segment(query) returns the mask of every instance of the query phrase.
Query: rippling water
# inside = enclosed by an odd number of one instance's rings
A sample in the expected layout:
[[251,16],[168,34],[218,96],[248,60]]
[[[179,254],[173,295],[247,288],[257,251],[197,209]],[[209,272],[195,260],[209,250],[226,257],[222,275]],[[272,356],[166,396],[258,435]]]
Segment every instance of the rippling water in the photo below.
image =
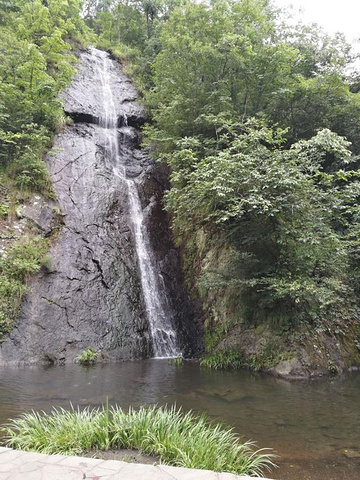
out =
[[5,368],[0,371],[0,422],[5,424],[8,419],[32,409],[49,411],[52,406],[69,407],[70,402],[74,405],[99,405],[108,399],[110,404],[116,403],[125,408],[145,404],[177,404],[186,410],[205,411],[212,418],[234,426],[235,430],[245,438],[255,440],[259,447],[272,447],[280,457],[278,463],[281,467],[272,473],[271,478],[287,480],[360,480],[360,371],[328,380],[316,380],[306,383],[292,383],[271,377],[252,374],[246,371],[234,372],[216,372],[200,368],[197,364],[186,362],[178,368],[167,361],[151,360],[146,361],[84,367],[77,365],[47,367]]

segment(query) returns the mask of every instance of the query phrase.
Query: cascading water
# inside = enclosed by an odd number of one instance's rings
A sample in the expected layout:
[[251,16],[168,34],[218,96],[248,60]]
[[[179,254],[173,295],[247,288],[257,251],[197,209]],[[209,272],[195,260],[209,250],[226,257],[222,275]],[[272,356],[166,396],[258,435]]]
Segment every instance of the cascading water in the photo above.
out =
[[[98,86],[104,110],[99,122],[100,126],[104,129],[106,140],[106,148],[114,173],[127,185],[129,207],[139,266],[143,295],[153,343],[154,356],[157,358],[174,357],[181,355],[178,345],[172,318],[170,313],[166,311],[161,292],[161,280],[155,264],[138,192],[136,181],[127,177],[125,167],[120,154],[117,125],[118,116],[116,110],[110,82],[110,71],[112,62],[107,53],[92,48],[91,51],[96,69],[95,73],[98,78],[94,78],[94,83],[98,82]],[[124,112],[124,124],[127,125],[127,118]]]

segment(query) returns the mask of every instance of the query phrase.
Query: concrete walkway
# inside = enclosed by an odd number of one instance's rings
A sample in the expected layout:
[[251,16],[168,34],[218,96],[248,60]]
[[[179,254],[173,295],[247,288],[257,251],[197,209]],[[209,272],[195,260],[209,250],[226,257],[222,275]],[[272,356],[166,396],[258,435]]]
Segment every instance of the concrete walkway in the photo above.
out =
[[239,476],[227,473],[218,473],[206,470],[200,470],[172,467],[163,465],[153,466],[110,460],[93,459],[74,456],[48,455],[14,450],[0,446],[0,480],[240,480],[251,479],[247,476]]

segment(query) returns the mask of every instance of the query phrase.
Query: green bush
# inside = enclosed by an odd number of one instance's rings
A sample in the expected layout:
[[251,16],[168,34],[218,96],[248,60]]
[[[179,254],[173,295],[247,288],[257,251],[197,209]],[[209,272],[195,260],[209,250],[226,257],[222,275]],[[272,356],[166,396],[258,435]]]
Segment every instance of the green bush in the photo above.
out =
[[8,189],[7,180],[1,170],[0,173],[0,219],[6,219],[10,211],[9,198],[9,193]]
[[11,172],[15,179],[15,185],[22,190],[24,189],[37,192],[42,193],[48,196],[53,196],[53,192],[50,178],[48,170],[43,160],[33,153],[26,153],[13,163],[11,170]]
[[10,331],[15,321],[22,299],[28,288],[26,284],[30,276],[38,272],[41,266],[46,264],[48,260],[45,256],[48,246],[48,241],[41,238],[26,238],[26,237],[13,245],[11,249],[6,254],[6,256],[0,257],[0,342],[4,336]]
[[8,204],[6,203],[0,203],[0,219],[3,219],[7,217],[10,211],[10,208]]
[[8,166],[8,172],[18,187],[47,195],[52,193],[43,159],[45,152],[49,148],[53,134],[62,127],[65,118],[59,93],[68,86],[75,71],[74,65],[76,58],[70,54],[71,44],[82,34],[84,43],[88,31],[80,15],[81,7],[77,0],[54,0],[48,3],[35,0],[31,2],[16,2],[16,8],[7,8],[1,11],[0,37],[0,166]]
[[[354,317],[345,313],[355,299],[350,283],[349,250],[342,233],[349,228],[348,221],[350,217],[346,206],[358,196],[360,186],[357,176],[333,168],[345,168],[350,159],[349,142],[330,131],[325,129],[309,140],[293,144],[290,150],[284,149],[285,132],[279,129],[269,128],[257,119],[238,124],[209,116],[208,121],[218,122],[218,151],[204,156],[205,144],[200,138],[186,138],[178,143],[176,151],[167,157],[172,170],[172,188],[166,194],[166,207],[172,214],[175,234],[180,238],[191,235],[195,224],[214,232],[213,238],[225,236],[232,252],[226,265],[216,271],[208,267],[202,273],[202,285],[219,292],[224,286],[233,288],[233,297],[242,307],[242,318],[252,324],[289,325],[293,327],[303,322],[323,321],[325,317],[334,322],[341,311],[345,322]],[[343,184],[349,183],[346,190],[339,187],[340,177]],[[357,216],[353,214],[353,222],[358,226]],[[333,228],[341,221],[341,228]]]

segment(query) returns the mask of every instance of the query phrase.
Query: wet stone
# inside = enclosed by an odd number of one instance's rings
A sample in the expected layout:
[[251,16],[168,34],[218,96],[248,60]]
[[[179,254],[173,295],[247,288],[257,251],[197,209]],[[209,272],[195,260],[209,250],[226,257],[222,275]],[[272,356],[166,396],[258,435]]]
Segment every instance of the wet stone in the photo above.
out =
[[127,177],[132,178],[138,177],[143,171],[143,169],[139,166],[132,166],[126,168],[126,173]]
[[360,450],[349,449],[345,449],[343,452],[346,457],[352,459],[360,459]]

